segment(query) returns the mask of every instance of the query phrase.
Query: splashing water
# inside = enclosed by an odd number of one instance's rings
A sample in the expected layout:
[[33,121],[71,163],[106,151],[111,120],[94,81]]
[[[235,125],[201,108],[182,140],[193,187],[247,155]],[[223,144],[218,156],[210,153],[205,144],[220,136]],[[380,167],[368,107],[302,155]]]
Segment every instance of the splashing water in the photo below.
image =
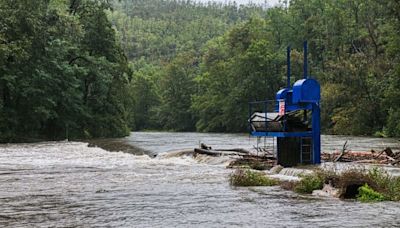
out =
[[[145,155],[140,156],[121,152],[109,152],[99,148],[87,147],[87,143],[69,142],[50,142],[31,144],[12,144],[0,146],[0,226],[15,227],[39,226],[44,227],[165,227],[250,227],[293,226],[297,227],[314,226],[340,227],[393,226],[400,224],[400,203],[389,202],[368,204],[309,196],[305,197],[276,187],[231,188],[228,183],[228,177],[231,171],[225,168],[225,160],[196,160],[190,156],[159,156],[153,159]],[[127,141],[148,150],[163,152],[193,147],[199,143],[196,134],[158,133],[158,137],[153,137],[155,133],[141,133],[139,138],[134,132]],[[214,139],[210,145],[221,147],[235,147],[249,139],[243,135],[208,134],[200,135],[203,139],[208,137]]]

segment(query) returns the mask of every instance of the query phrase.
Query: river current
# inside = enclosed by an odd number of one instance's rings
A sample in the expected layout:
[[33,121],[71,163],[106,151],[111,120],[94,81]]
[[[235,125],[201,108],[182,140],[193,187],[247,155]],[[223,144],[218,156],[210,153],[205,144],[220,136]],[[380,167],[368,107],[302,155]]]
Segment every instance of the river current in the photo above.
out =
[[[252,148],[256,141],[245,135],[227,134],[163,133],[133,132],[130,136],[119,141],[136,146],[154,154],[165,153],[154,158],[144,155],[136,155],[131,153],[111,152],[79,142],[49,142],[30,144],[12,144],[0,145],[0,227],[7,227],[400,227],[400,202],[365,203],[300,195],[274,187],[233,188],[229,186],[228,175],[233,171],[225,168],[226,161],[216,160],[199,161],[187,156],[166,156],[171,151],[196,147],[201,141],[217,148],[228,148],[237,147]],[[387,146],[398,149],[399,143],[396,139],[349,138],[349,148],[358,152],[373,149],[380,150]],[[340,150],[347,137],[323,136],[323,151]]]

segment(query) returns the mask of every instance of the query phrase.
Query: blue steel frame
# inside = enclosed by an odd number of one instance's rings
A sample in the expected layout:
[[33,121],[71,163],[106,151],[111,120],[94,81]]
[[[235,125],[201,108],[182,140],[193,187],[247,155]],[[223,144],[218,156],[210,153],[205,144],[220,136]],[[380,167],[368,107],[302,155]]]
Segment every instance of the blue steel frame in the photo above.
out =
[[[272,101],[267,100],[265,101],[261,101],[249,102],[249,123],[250,135],[256,137],[312,137],[312,155],[313,153],[312,162],[313,164],[317,164],[321,163],[321,140],[320,117],[320,106],[319,101],[306,101],[302,100],[301,103],[294,104],[290,103],[285,100],[285,112],[293,111],[310,110],[312,111],[312,131],[294,132],[286,132],[286,126],[283,127],[282,131],[278,132],[268,132],[267,129],[268,124],[267,117],[267,104]],[[257,104],[264,104],[263,110],[265,114],[265,131],[254,131],[251,126],[252,106]],[[290,45],[287,50],[287,88],[291,90],[290,79],[290,50],[291,52]],[[304,64],[303,68],[304,72],[304,79],[307,79],[308,72],[307,57],[307,40],[304,43]],[[278,100],[274,100],[275,104],[274,110],[277,112],[278,108],[277,102],[279,102]]]

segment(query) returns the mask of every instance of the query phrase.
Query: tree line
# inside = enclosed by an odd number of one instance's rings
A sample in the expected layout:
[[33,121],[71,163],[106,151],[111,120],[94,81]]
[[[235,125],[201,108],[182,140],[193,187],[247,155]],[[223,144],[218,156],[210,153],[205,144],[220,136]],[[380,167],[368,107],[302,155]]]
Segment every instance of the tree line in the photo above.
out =
[[123,51],[119,46],[112,25],[107,17],[106,12],[111,6],[105,1],[75,0],[66,1],[60,0],[40,0],[36,1],[24,0],[0,0],[0,80],[0,141],[6,142],[15,141],[27,141],[41,139],[55,139],[123,136],[129,133],[130,106],[132,102],[131,98],[126,96],[129,92],[129,83],[132,73],[128,65],[128,61]]
[[0,0],[0,46],[0,141],[15,141],[33,138],[60,139],[64,138],[115,137],[124,136],[131,130],[157,129],[180,131],[245,132],[247,128],[248,101],[273,99],[275,92],[285,85],[286,60],[285,55],[286,46],[292,45],[293,78],[299,79],[302,74],[302,41],[309,40],[310,75],[320,81],[322,88],[322,122],[324,132],[334,134],[400,136],[400,49],[400,3],[394,0],[345,0],[333,1],[311,0],[293,0],[288,4],[266,9],[256,5],[240,6],[235,4],[199,3],[194,1],[162,0],[118,0],[113,1],[87,0],[41,0],[33,2],[26,0]]
[[[135,67],[133,80],[136,80],[135,124],[134,129],[158,129],[184,131],[244,132],[247,128],[247,102],[255,100],[273,99],[276,91],[285,84],[285,50],[287,45],[292,45],[293,74],[298,80],[302,74],[302,42],[308,39],[310,46],[310,74],[321,82],[322,88],[322,124],[324,133],[336,134],[400,136],[400,100],[398,91],[400,80],[399,52],[400,44],[400,3],[393,0],[374,1],[370,0],[342,0],[338,1],[304,0],[293,0],[286,4],[265,10],[256,6],[241,7],[236,5],[198,4],[188,1],[155,1],[156,6],[149,7],[148,11],[135,7],[141,4],[152,4],[138,0],[131,4],[123,0],[124,8],[110,16],[116,27],[122,41],[134,45],[140,45],[137,35],[148,41],[152,38],[173,42],[167,46],[158,41],[149,46],[154,48],[143,51],[152,57],[136,58],[132,49],[125,49]],[[224,27],[211,33],[212,25],[220,24],[222,19]],[[173,34],[173,38],[166,37],[164,32]],[[157,23],[165,24],[152,30]],[[140,21],[140,26],[134,25],[136,20]],[[201,24],[208,23],[203,30]],[[166,50],[158,52],[153,50]]]

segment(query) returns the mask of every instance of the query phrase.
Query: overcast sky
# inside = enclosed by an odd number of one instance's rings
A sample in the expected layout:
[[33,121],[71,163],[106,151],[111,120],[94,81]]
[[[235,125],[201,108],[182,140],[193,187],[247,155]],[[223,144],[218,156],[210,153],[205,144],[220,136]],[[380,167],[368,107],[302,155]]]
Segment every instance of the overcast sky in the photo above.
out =
[[[212,1],[225,3],[229,2],[233,2],[234,1],[240,5],[241,4],[245,4],[250,2],[255,3],[262,3],[267,2],[268,4],[268,5],[272,6],[276,5],[279,1],[280,0],[212,0]],[[211,0],[197,0],[200,2],[208,2]]]

